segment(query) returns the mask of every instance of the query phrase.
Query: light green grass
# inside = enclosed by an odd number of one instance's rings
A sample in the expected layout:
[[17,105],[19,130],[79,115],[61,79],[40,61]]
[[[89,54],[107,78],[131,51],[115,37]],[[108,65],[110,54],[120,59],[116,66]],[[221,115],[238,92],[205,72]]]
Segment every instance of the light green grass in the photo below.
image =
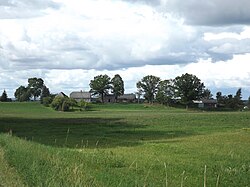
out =
[[15,168],[11,167],[8,163],[4,157],[5,155],[4,151],[0,146],[0,186],[8,187],[19,187],[26,186],[23,183],[23,182],[16,171]]
[[73,112],[56,112],[37,103],[0,103],[0,132],[7,132],[11,130],[13,135],[21,138],[12,137],[8,135],[0,134],[0,149],[5,153],[2,160],[14,169],[23,181],[30,186],[167,186],[182,186],[204,186],[204,169],[206,165],[206,186],[216,186],[216,182],[221,186],[249,186],[250,182],[250,130],[250,112],[201,112],[170,108],[159,106],[147,106],[134,104],[128,105],[93,105],[91,111]]

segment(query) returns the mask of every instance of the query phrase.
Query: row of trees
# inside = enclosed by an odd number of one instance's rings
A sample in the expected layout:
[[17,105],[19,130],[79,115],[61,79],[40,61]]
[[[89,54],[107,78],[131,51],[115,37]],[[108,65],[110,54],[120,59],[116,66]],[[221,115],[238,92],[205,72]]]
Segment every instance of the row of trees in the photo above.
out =
[[[205,87],[204,83],[197,77],[194,75],[186,73],[173,79],[165,80],[161,80],[158,76],[149,75],[144,77],[136,83],[137,89],[137,97],[143,96],[149,103],[157,102],[163,104],[169,105],[174,104],[178,102],[185,105],[187,107],[191,104],[193,100],[206,99],[211,99],[212,97],[211,91]],[[51,95],[49,90],[46,86],[41,78],[28,78],[28,87],[22,86],[16,89],[15,96],[18,101],[28,101],[33,98],[34,101],[39,97],[42,103],[44,102],[46,106],[52,103],[55,95]],[[114,94],[114,95],[117,100],[117,97],[124,94],[124,84],[123,80],[119,74],[116,74],[112,79],[107,75],[99,75],[95,77],[90,82],[90,92],[94,95],[99,95],[103,103],[103,99],[104,101],[104,96],[110,93]],[[241,96],[241,89],[239,89],[234,96],[230,95],[227,96],[222,94],[221,92],[217,92],[216,97],[218,101],[219,106],[228,108],[237,109],[241,108],[243,104]],[[74,101],[68,100],[66,101],[58,101],[57,103],[63,103],[67,106],[66,108],[74,105]],[[6,100],[7,96],[5,90],[1,97],[1,100]],[[65,108],[61,104],[59,108]]]
[[28,81],[28,85],[27,87],[23,86],[18,87],[15,92],[14,95],[17,100],[18,101],[22,102],[23,101],[28,101],[32,99],[32,97],[35,102],[37,98],[40,97],[41,102],[45,96],[46,97],[50,96],[50,92],[49,90],[44,83],[43,79],[34,77],[36,78],[29,78]]
[[200,79],[194,75],[186,73],[180,76],[177,76],[175,79],[163,80],[156,76],[150,75],[143,77],[137,84],[138,91],[137,93],[138,95],[143,94],[145,99],[150,103],[152,103],[156,101],[160,103],[169,105],[177,100],[178,100],[187,107],[188,107],[190,103],[194,100],[196,100],[204,98],[211,98],[212,96],[210,90],[206,89],[205,88],[204,83],[202,83]]
[[124,94],[124,82],[120,75],[118,74],[117,74],[111,79],[108,75],[104,74],[106,75],[99,75],[93,78],[95,79],[91,80],[89,85],[91,89],[90,88],[90,92],[94,95],[99,95],[101,96],[101,100],[103,103],[104,99],[104,95],[108,95],[111,90],[112,95],[113,93],[115,97],[116,100],[117,98],[117,97]]
[[[158,76],[149,75],[142,78],[136,85],[138,89],[137,94],[139,98],[142,94],[146,100],[150,103],[152,103],[156,101],[163,104],[169,104],[178,98],[181,102],[187,106],[194,100],[205,98],[211,98],[212,96],[210,90],[206,89],[204,85],[199,78],[194,75],[186,73],[181,76],[179,76],[174,79],[166,80],[161,80]],[[124,93],[124,84],[122,78],[117,74],[112,79],[107,75],[99,75],[95,77],[92,81],[91,79],[90,84],[91,92],[95,95],[97,94],[101,96],[101,100],[103,101],[103,97],[110,92],[114,94],[116,98]]]
[[[235,95],[229,94],[231,95],[222,95],[222,92],[217,92],[216,94],[216,98],[218,102],[219,106],[227,108],[233,109],[235,110],[240,109],[244,107],[244,104],[242,100],[242,93],[241,89],[242,88],[238,89]],[[250,96],[248,100],[248,105],[250,105]]]

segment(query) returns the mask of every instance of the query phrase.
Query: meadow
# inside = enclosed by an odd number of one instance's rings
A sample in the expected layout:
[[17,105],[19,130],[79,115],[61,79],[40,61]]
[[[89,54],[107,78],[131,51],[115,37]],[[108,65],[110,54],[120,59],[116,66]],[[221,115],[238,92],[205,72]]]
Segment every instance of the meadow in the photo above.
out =
[[90,111],[58,112],[34,102],[28,103],[0,103],[0,186],[109,186],[166,186],[170,187],[181,186],[226,186],[250,186],[250,112],[209,112],[171,108],[159,105],[127,104],[93,104]]

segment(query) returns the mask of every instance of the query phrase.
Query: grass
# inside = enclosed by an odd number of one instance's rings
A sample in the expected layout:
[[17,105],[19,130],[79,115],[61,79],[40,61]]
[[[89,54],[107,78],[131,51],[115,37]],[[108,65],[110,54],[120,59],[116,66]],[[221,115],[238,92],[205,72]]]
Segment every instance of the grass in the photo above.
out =
[[[250,112],[209,112],[189,111],[159,106],[147,106],[134,104],[100,105],[93,105],[91,111],[73,112],[56,112],[37,103],[0,103],[0,132],[5,133],[0,135],[0,165],[4,165],[8,172],[0,167],[0,173],[9,173],[8,176],[15,179],[16,183],[25,184],[29,186],[182,186],[204,186],[204,178],[206,186],[249,186],[250,182],[250,129]],[[9,186],[4,183],[0,181],[0,186]],[[13,136],[5,134],[11,130]]]

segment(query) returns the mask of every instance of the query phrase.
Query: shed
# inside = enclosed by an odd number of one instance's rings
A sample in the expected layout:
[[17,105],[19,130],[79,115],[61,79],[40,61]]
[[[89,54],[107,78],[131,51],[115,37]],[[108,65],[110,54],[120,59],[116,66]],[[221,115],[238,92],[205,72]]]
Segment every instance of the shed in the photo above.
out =
[[216,99],[202,99],[200,100],[194,100],[193,103],[198,105],[198,108],[217,108],[217,105],[218,103]]

